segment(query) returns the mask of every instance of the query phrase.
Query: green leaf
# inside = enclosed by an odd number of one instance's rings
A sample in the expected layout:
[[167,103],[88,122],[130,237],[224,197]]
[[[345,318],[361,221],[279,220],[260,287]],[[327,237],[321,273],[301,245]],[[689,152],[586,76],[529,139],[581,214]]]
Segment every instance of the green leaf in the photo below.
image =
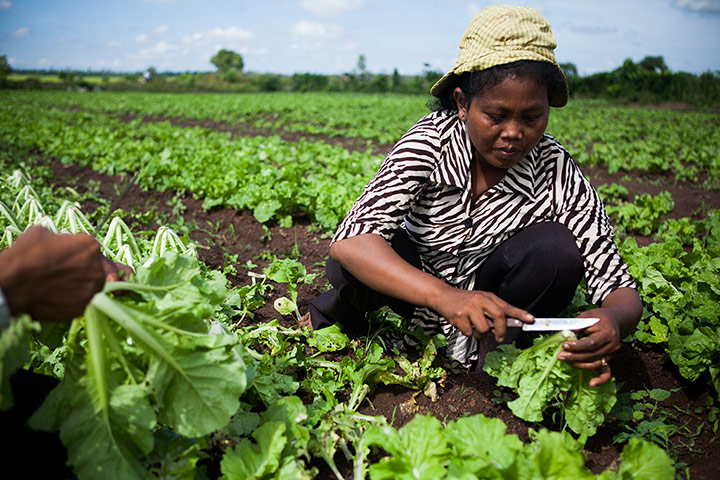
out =
[[221,344],[219,348],[206,348],[202,341],[190,342],[185,347],[173,346],[171,353],[179,368],[156,357],[152,360],[148,374],[148,379],[161,407],[159,418],[161,422],[174,428],[180,433],[187,436],[199,436],[206,435],[228,424],[232,415],[236,412],[239,406],[239,398],[246,389],[245,365],[227,346]]
[[584,467],[585,459],[579,444],[564,432],[552,432],[545,429],[541,429],[532,445],[529,446],[530,450],[523,459],[523,464],[519,469],[523,478],[541,478],[545,480],[581,480],[594,478],[592,473]]
[[286,437],[288,441],[288,447],[283,455],[289,455],[298,456],[306,450],[310,435],[308,428],[303,424],[308,417],[306,408],[299,397],[293,396],[288,396],[281,398],[267,409],[261,416],[261,424],[272,422],[281,422],[285,424],[286,430]]
[[119,385],[110,392],[107,414],[103,413],[97,399],[97,385],[93,376],[87,375],[74,364],[66,366],[65,377],[30,420],[32,428],[51,431],[60,428],[60,438],[68,453],[68,460],[78,477],[84,479],[107,479],[109,474],[118,478],[143,479],[146,474],[138,459],[150,453],[153,447],[152,429],[156,424],[154,412],[141,386],[135,385]]
[[267,422],[253,432],[252,437],[256,442],[246,438],[242,439],[233,450],[226,453],[221,462],[221,470],[226,479],[243,479],[248,480],[265,478],[279,469],[281,453],[285,447],[287,440],[284,435],[286,428],[283,422]]
[[573,369],[572,376],[573,388],[569,390],[564,405],[565,420],[569,428],[575,433],[589,437],[595,434],[598,426],[604,422],[605,414],[609,413],[617,400],[616,393],[616,384],[612,380],[599,386],[591,387],[588,382],[596,375],[594,373],[579,369]]
[[182,436],[168,428],[160,428],[154,434],[154,449],[144,460],[147,470],[156,478],[166,480],[194,480],[196,471],[196,464],[199,459],[200,449],[204,442]]
[[668,390],[657,388],[649,391],[649,394],[650,398],[658,402],[661,402],[669,398],[672,392]]
[[445,434],[449,443],[456,452],[451,457],[451,468],[458,472],[468,472],[480,478],[500,478],[500,472],[508,472],[515,466],[516,458],[523,450],[523,442],[515,435],[506,435],[506,424],[498,418],[488,418],[482,415],[473,416],[461,418],[447,425],[445,429]]
[[29,360],[29,333],[34,331],[36,332],[40,330],[40,324],[32,321],[28,315],[22,315],[12,319],[10,325],[0,331],[0,411],[10,409],[13,405],[13,398],[9,380],[13,373],[23,366]]
[[285,297],[280,297],[275,300],[273,304],[274,308],[279,313],[283,315],[290,315],[294,314],[297,308],[294,302],[289,299]]
[[261,202],[254,207],[253,212],[254,216],[258,222],[263,223],[268,222],[283,205],[276,199],[270,199]]
[[292,376],[282,373],[266,362],[260,362],[253,383],[253,389],[257,392],[264,404],[269,406],[281,398],[282,394],[291,395],[295,393],[299,387],[299,384]]
[[370,476],[371,480],[394,479],[418,479],[437,480],[445,477],[449,450],[440,421],[430,415],[424,416],[417,415],[407,424],[398,430],[388,426],[371,426],[366,435],[367,444],[379,446],[392,455],[392,457],[386,457],[377,463],[370,466]]
[[667,455],[663,449],[652,443],[635,438],[630,438],[628,444],[623,448],[622,455],[622,462],[618,471],[620,479],[625,480],[672,480],[675,476],[675,471],[672,459]]
[[259,426],[260,420],[260,416],[258,413],[249,411],[252,407],[250,404],[242,402],[238,411],[233,416],[230,423],[223,429],[226,432],[231,436],[238,437],[243,437],[248,435]]
[[308,345],[315,348],[320,352],[332,352],[341,350],[346,347],[349,341],[348,337],[340,329],[339,324],[334,324],[319,330],[313,330],[311,335],[309,335],[307,339]]

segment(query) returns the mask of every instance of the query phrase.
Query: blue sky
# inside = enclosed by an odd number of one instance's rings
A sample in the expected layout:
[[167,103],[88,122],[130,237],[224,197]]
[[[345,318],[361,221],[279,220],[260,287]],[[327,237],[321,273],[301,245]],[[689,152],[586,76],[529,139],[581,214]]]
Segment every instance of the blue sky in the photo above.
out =
[[[13,68],[47,68],[135,72],[153,66],[159,71],[214,71],[209,59],[221,47],[242,53],[246,71],[289,74],[301,72],[333,74],[355,70],[360,53],[365,55],[367,69],[374,73],[391,73],[396,67],[401,74],[421,73],[426,63],[434,70],[448,71],[457,56],[459,40],[474,14],[492,2],[472,0],[273,0],[242,1],[196,0],[0,0],[0,55],[6,55]],[[523,4],[539,10],[550,22],[558,40],[556,55],[560,62],[574,62],[582,75],[611,70],[628,58],[638,61],[648,55],[662,55],[672,71],[700,72],[720,70],[720,0],[529,0],[510,4]]]

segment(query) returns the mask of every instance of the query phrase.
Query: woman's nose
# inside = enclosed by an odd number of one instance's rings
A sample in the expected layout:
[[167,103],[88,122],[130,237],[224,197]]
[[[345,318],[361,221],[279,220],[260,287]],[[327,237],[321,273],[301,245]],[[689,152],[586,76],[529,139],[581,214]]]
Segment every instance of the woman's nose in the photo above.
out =
[[507,139],[517,140],[522,138],[522,129],[518,122],[513,120],[508,120],[505,124],[503,129],[501,133],[501,137]]

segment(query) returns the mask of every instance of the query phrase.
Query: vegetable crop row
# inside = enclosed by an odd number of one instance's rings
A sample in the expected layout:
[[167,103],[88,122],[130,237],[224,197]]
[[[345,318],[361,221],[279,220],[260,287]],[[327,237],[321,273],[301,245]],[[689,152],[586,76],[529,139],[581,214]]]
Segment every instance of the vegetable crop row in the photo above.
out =
[[317,142],[289,143],[274,137],[236,138],[231,140],[229,134],[202,129],[176,128],[167,123],[143,123],[139,120],[127,123],[112,117],[81,112],[39,108],[35,105],[24,105],[14,103],[0,106],[0,141],[17,148],[39,151],[67,163],[85,164],[104,174],[137,173],[137,182],[145,189],[187,191],[193,196],[204,200],[204,208],[221,205],[237,209],[250,209],[261,223],[275,218],[286,227],[293,223],[291,215],[305,213],[325,229],[334,229],[380,164],[381,158]]
[[[2,92],[3,97],[26,104],[36,104],[41,108],[56,106],[102,113],[130,113],[137,116],[209,120],[234,125],[239,122],[247,122],[256,127],[278,132],[282,130],[334,137],[358,138],[378,143],[394,143],[420,117],[428,113],[426,96],[344,94],[294,94],[290,93],[230,95],[222,94],[190,94],[186,95],[108,92],[94,95],[69,92]],[[604,102],[576,99],[563,109],[553,109],[548,131],[566,145],[576,160],[583,165],[606,165],[611,172],[634,170],[673,173],[680,180],[706,180],[706,186],[716,189],[720,171],[720,115],[713,113],[691,112],[618,106]]]

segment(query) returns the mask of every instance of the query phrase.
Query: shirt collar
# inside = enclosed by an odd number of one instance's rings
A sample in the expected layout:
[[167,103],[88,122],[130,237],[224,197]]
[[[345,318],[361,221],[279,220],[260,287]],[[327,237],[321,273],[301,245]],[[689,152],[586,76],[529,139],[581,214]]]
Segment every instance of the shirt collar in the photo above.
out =
[[[429,179],[436,183],[470,190],[470,163],[473,149],[464,123],[454,114],[453,123],[446,131],[447,133],[441,137],[441,152],[440,159],[435,169],[431,174]],[[538,156],[538,145],[522,161],[509,169],[498,187],[513,192],[517,193],[532,199],[535,195],[534,181],[536,172],[536,163]]]

